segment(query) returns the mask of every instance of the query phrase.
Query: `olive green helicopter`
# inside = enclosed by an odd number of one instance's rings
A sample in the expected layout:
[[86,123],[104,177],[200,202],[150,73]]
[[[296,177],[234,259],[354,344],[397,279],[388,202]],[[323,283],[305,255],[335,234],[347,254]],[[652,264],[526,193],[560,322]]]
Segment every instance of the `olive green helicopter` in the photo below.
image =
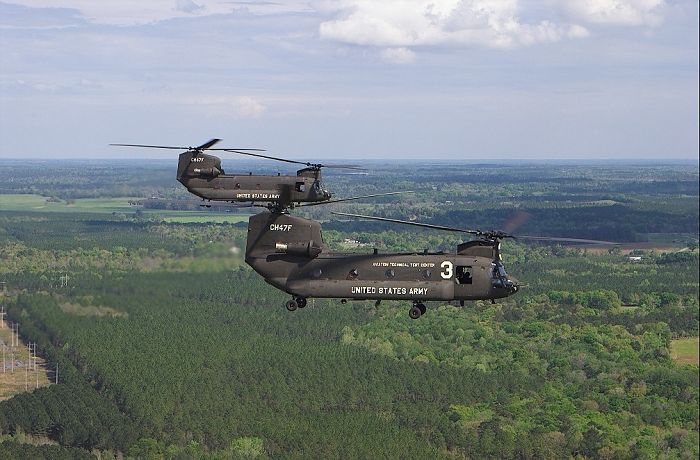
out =
[[[214,148],[222,139],[212,139],[204,144],[194,147],[135,144],[109,144],[113,146],[175,150],[184,150],[179,156],[176,178],[188,191],[204,200],[203,206],[211,206],[206,202],[243,203],[259,204],[264,203],[274,203],[283,208],[293,207],[299,203],[347,202],[348,198],[333,200],[333,194],[323,187],[321,168],[344,169],[358,171],[365,171],[361,167],[354,165],[335,164],[327,165],[318,163],[304,162],[266,155],[253,152],[264,152],[264,149],[239,148]],[[213,151],[227,152],[305,166],[294,175],[227,174],[222,167],[220,158],[207,152]],[[382,194],[350,198],[355,199],[387,195]]]
[[501,231],[486,231],[465,229],[385,218],[337,212],[332,214],[353,218],[369,219],[473,235],[477,238],[460,244],[454,253],[438,252],[383,253],[375,249],[370,253],[343,253],[330,251],[324,243],[320,223],[309,219],[291,215],[285,210],[274,208],[252,216],[249,220],[245,261],[271,285],[291,295],[285,306],[290,311],[305,307],[309,298],[332,298],[360,300],[375,300],[377,305],[383,300],[402,300],[412,302],[408,315],[414,320],[426,313],[426,301],[458,302],[462,305],[469,300],[494,300],[514,295],[522,287],[521,283],[507,273],[501,257],[501,240],[508,238],[526,240],[597,244],[615,244],[604,241],[570,238],[514,235]]

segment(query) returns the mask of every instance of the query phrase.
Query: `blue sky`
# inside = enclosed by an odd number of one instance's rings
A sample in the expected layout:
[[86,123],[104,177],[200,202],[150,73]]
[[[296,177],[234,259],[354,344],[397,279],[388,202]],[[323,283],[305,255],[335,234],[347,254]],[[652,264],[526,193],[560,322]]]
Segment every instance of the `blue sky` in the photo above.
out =
[[143,1],[45,0],[0,1],[0,158],[122,158],[165,157],[160,152],[120,150],[106,145],[113,142],[197,145],[215,136],[224,139],[222,146],[267,148],[270,154],[300,159],[378,158],[511,159],[698,159],[698,0],[360,0],[276,1],[158,0]]

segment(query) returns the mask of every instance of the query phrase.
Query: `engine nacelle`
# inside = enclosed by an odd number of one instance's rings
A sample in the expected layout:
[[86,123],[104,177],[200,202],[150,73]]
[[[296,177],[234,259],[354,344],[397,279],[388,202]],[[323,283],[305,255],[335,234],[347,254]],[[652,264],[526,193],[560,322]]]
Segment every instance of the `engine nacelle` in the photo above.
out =
[[275,252],[280,253],[313,258],[317,257],[321,252],[323,250],[312,241],[306,242],[280,243],[275,243]]
[[215,177],[220,176],[221,172],[218,168],[214,167],[210,168],[194,168],[193,170],[194,174],[201,176],[211,177]]

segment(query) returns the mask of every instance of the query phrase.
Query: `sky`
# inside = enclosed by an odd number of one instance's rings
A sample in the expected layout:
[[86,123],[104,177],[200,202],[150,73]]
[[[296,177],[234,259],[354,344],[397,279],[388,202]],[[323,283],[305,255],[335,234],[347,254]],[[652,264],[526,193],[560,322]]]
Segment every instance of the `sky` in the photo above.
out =
[[194,146],[219,137],[222,147],[267,149],[269,154],[297,159],[484,159],[498,161],[530,159],[696,159],[699,147],[698,0],[379,0],[243,1],[215,0],[0,0],[0,158],[167,158],[173,152],[109,147],[109,142]]

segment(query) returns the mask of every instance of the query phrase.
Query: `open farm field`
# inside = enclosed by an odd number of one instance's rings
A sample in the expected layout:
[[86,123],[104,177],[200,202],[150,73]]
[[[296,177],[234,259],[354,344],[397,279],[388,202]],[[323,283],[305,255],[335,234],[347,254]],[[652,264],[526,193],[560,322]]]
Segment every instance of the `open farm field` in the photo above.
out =
[[130,198],[119,197],[109,198],[88,198],[71,200],[70,202],[37,195],[13,194],[6,195],[0,194],[0,210],[8,211],[41,212],[62,212],[73,213],[77,212],[90,213],[134,212],[135,208],[128,203]]
[[[328,176],[326,180],[338,196],[413,188],[420,194],[291,210],[323,221],[324,241],[330,247],[369,252],[440,250],[453,252],[463,236],[341,219],[328,213],[329,209],[402,218],[463,227],[499,228],[510,223],[526,234],[599,235],[625,244],[595,248],[503,241],[503,259],[509,273],[526,285],[518,294],[497,302],[429,303],[427,314],[417,320],[408,319],[406,303],[310,299],[308,307],[290,313],[282,306],[288,296],[270,286],[244,263],[246,215],[164,210],[135,212],[121,196],[71,198],[84,192],[53,177],[36,178],[47,197],[64,193],[76,204],[48,203],[39,195],[0,195],[0,279],[7,289],[1,300],[25,342],[35,342],[48,369],[61,368],[59,383],[19,393],[0,403],[0,453],[23,451],[29,456],[160,458],[569,458],[577,455],[589,458],[694,458],[698,456],[698,286],[697,213],[683,201],[678,210],[667,207],[675,194],[696,198],[697,168],[634,166],[610,170],[594,166],[525,167],[520,170],[486,166],[470,169],[418,164],[391,166],[366,176]],[[148,172],[132,179],[134,196],[177,195],[169,187],[147,182]],[[121,168],[113,176],[101,168],[105,184],[90,182],[90,193],[123,191]],[[27,436],[55,444],[30,446]]]
[[671,353],[674,360],[680,363],[698,365],[699,361],[699,341],[697,336],[692,338],[680,339],[672,341],[671,346]]
[[204,212],[170,211],[149,211],[144,212],[148,215],[152,215],[160,217],[164,222],[181,223],[232,223],[246,222],[251,215],[224,213]]
[[117,213],[133,215],[138,211],[144,216],[169,222],[188,223],[235,223],[248,220],[249,215],[204,211],[182,211],[145,209],[129,204],[130,201],[135,201],[139,199],[132,197],[92,198],[82,198],[68,201],[54,200],[50,198],[37,195],[30,195],[16,194],[4,195],[0,194],[0,210],[5,211],[33,212],[50,213],[54,212],[69,213]]

